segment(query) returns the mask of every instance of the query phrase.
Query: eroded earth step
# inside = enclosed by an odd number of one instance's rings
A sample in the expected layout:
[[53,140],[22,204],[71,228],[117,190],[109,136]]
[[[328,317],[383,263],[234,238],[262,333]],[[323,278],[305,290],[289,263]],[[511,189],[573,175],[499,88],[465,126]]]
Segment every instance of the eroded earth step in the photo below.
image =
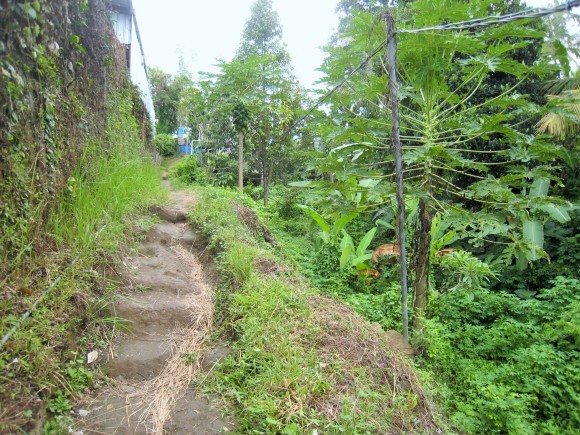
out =
[[85,418],[83,432],[90,434],[114,434],[118,435],[141,434],[145,434],[150,433],[145,422],[141,421],[141,414],[143,405],[139,399],[120,395],[110,395],[101,399],[98,405],[91,409],[89,415]]
[[157,237],[169,237],[169,240],[177,243],[185,247],[193,246],[197,238],[195,233],[188,225],[184,224],[160,223],[153,228],[154,233],[150,234],[152,238]]
[[140,337],[127,340],[120,343],[116,351],[116,357],[108,362],[107,367],[107,373],[110,378],[121,380],[134,380],[139,381],[152,378],[160,373],[167,360],[171,355],[171,340],[168,336],[141,335]]
[[125,296],[115,303],[115,311],[117,316],[125,319],[129,322],[127,326],[129,332],[136,333],[142,332],[147,333],[153,333],[152,328],[156,331],[161,331],[168,332],[181,326],[191,323],[192,315],[191,306],[186,299],[182,296],[171,294],[158,290],[150,290],[139,295]]
[[151,211],[161,219],[169,222],[176,223],[184,222],[187,220],[187,216],[188,210],[182,207],[176,206],[165,206],[163,207],[155,206],[151,208]]
[[176,435],[209,434],[217,434],[226,433],[233,429],[232,423],[225,420],[207,398],[196,396],[195,392],[189,389],[184,396],[179,399],[171,413],[170,421],[165,426],[165,430],[167,434]]
[[181,249],[186,253],[191,253],[196,236],[190,229],[173,229],[167,224],[160,224],[145,241],[125,273],[126,278],[135,285],[139,286],[143,289],[154,288],[168,293],[179,294],[197,293],[197,289],[191,279],[190,272],[184,264]]
[[[190,389],[178,400],[170,414],[170,418],[164,426],[164,433],[174,435],[200,435],[229,433],[234,427],[231,421],[225,420],[208,399],[197,397],[194,392]],[[103,399],[98,408],[94,409],[85,420],[87,424],[86,429],[88,434],[112,434],[123,435],[152,433],[150,428],[140,418],[143,405],[138,399],[119,395],[114,395]]]
[[[189,192],[172,192],[172,197],[178,205],[172,207],[156,207],[151,210],[164,221],[155,225],[147,235],[136,255],[129,260],[124,276],[133,291],[124,295],[114,303],[115,316],[128,320],[128,329],[125,335],[117,344],[114,357],[105,364],[105,371],[114,382],[100,397],[95,397],[88,407],[88,414],[83,420],[83,429],[85,434],[143,434],[152,433],[151,413],[147,414],[152,392],[147,390],[166,375],[166,365],[175,350],[175,334],[192,324],[196,296],[207,290],[207,284],[192,274],[190,256],[203,253],[203,246],[196,246],[197,236],[187,223],[187,212],[194,202]],[[167,434],[216,434],[228,432],[234,428],[206,398],[198,397],[190,387],[177,401],[169,413],[170,417],[163,425],[163,432]],[[230,353],[226,345],[221,344],[206,353],[202,361],[202,369],[207,372]],[[153,395],[164,394],[154,390]]]

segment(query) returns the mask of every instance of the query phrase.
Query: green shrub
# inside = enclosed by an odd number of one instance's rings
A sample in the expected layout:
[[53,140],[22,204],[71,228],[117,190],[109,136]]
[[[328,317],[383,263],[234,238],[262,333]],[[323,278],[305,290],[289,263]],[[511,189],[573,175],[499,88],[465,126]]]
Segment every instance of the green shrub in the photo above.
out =
[[200,167],[196,156],[190,155],[185,157],[172,167],[170,174],[172,176],[182,183],[187,184],[192,184],[205,185],[207,181],[207,177],[204,171]]
[[577,388],[580,383],[580,365],[578,354],[580,347],[580,297],[578,293],[580,282],[575,279],[559,277],[551,282],[551,287],[540,291],[536,298],[522,299],[512,294],[501,292],[491,292],[485,289],[467,290],[456,290],[433,302],[434,318],[426,321],[422,339],[426,348],[426,362],[444,385],[441,390],[449,389],[445,403],[452,420],[463,433],[573,433],[580,418],[580,399]]
[[[211,246],[218,252],[220,277],[216,313],[226,334],[233,338],[231,354],[221,362],[203,382],[206,392],[228,404],[235,417],[238,433],[265,433],[294,434],[322,432],[330,434],[349,433],[382,433],[401,432],[399,425],[410,427],[419,423],[414,411],[420,408],[415,390],[393,391],[388,382],[398,374],[377,378],[382,371],[382,355],[387,355],[385,346],[379,353],[362,356],[355,350],[341,354],[342,344],[331,339],[339,330],[340,340],[365,345],[366,341],[378,342],[375,329],[359,323],[359,317],[347,311],[346,319],[341,318],[345,313],[335,300],[316,297],[297,274],[285,265],[276,261],[277,255],[284,255],[282,246],[273,247],[246,227],[248,220],[240,215],[241,205],[251,206],[252,200],[236,191],[209,187],[195,188],[201,207],[196,207],[190,216],[208,238]],[[261,267],[265,262],[277,266],[275,274],[266,272]],[[323,402],[332,405],[332,415],[321,412]],[[347,353],[356,359],[371,358],[370,363],[353,363]],[[265,210],[259,206],[254,212],[258,216],[264,214]],[[426,433],[420,429],[409,433]]]
[[295,220],[303,216],[303,212],[297,207],[298,202],[303,202],[303,195],[301,191],[294,188],[290,188],[280,184],[274,184],[270,186],[270,203],[276,211],[281,219],[288,220]]
[[206,154],[203,159],[208,176],[208,181],[210,185],[221,187],[234,187],[237,182],[237,170],[238,172],[237,160],[230,154],[222,152],[219,152],[214,154],[210,153]]
[[166,157],[174,156],[177,152],[177,141],[171,134],[160,133],[155,136],[154,143],[155,146],[161,156]]
[[401,326],[401,296],[400,285],[396,282],[392,282],[388,283],[381,280],[384,287],[383,292],[378,294],[353,293],[344,297],[344,300],[360,314],[370,321],[379,323],[384,330],[399,330]]

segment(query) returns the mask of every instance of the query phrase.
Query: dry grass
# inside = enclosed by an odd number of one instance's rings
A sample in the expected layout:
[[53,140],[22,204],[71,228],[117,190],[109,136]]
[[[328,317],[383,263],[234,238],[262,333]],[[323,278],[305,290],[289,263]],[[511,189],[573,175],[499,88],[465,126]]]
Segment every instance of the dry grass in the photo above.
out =
[[184,359],[184,355],[201,355],[204,345],[213,327],[213,288],[203,281],[202,266],[192,254],[180,247],[174,247],[175,251],[190,271],[192,281],[199,283],[199,293],[188,298],[193,315],[192,322],[187,328],[175,332],[173,353],[160,375],[146,383],[146,388],[137,394],[148,404],[140,418],[151,423],[152,434],[162,434],[164,425],[168,420],[175,403],[185,392],[190,384],[193,377],[201,368],[199,358],[194,362]]
[[[319,329],[316,345],[327,376],[332,379],[332,390],[317,401],[314,405],[329,421],[337,421],[343,408],[342,398],[347,397],[355,397],[361,370],[375,386],[388,386],[392,393],[392,401],[384,405],[384,415],[391,414],[391,424],[390,431],[394,433],[436,433],[440,430],[437,421],[437,413],[434,406],[424,390],[409,360],[390,346],[392,339],[378,324],[371,324],[343,303],[335,299],[313,294],[309,299],[311,314],[309,321],[314,323]],[[402,397],[408,397],[408,404],[394,403]],[[381,421],[381,416],[377,414],[376,419]]]
[[101,392],[100,398],[111,396],[123,398],[125,410],[125,422],[119,422],[119,427],[125,423],[137,420],[140,426],[148,433],[159,435],[163,434],[165,424],[169,421],[171,412],[177,402],[186,392],[194,376],[200,372],[201,366],[199,358],[188,358],[192,355],[203,355],[205,344],[213,328],[214,305],[213,286],[204,279],[205,275],[201,264],[195,256],[180,246],[174,246],[173,249],[181,260],[182,266],[190,271],[190,278],[196,285],[198,292],[187,297],[186,303],[191,313],[191,323],[186,327],[172,331],[171,339],[172,343],[172,355],[166,362],[160,374],[154,378],[140,382],[119,382],[112,388]]

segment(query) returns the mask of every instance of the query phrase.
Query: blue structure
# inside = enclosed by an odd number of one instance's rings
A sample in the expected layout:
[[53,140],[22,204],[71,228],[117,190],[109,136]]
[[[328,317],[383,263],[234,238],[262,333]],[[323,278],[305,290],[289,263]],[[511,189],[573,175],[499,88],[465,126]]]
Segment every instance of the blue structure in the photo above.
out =
[[203,154],[207,151],[203,148],[194,146],[192,143],[184,145],[179,145],[178,148],[178,153],[181,154],[191,155],[192,154]]
[[184,126],[180,126],[177,130],[177,134],[178,154],[184,154],[188,155],[195,154],[201,155],[201,154],[205,153],[205,149],[194,145],[193,143],[198,141],[189,139],[190,133],[190,128]]
[[181,154],[192,154],[193,152],[191,143],[186,145],[179,145],[178,148],[178,153]]
[[191,154],[192,152],[191,145],[188,140],[188,131],[187,127],[183,126],[179,126],[177,130],[177,134],[178,154]]

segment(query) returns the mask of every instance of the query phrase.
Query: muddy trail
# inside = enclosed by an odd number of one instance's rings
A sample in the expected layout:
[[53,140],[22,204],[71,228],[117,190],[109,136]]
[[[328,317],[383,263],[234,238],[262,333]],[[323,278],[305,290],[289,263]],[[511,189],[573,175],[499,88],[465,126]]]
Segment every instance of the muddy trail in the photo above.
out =
[[233,427],[206,398],[198,396],[191,388],[191,380],[197,376],[203,377],[228,351],[224,346],[209,348],[206,343],[212,330],[214,295],[217,274],[210,261],[203,261],[205,251],[200,239],[186,221],[186,215],[196,204],[191,192],[170,191],[172,205],[153,209],[161,221],[150,231],[134,256],[125,260],[123,276],[127,289],[114,304],[114,315],[128,320],[128,329],[112,348],[103,369],[109,378],[108,386],[85,402],[85,415],[79,423],[84,434],[214,434],[226,432]]

